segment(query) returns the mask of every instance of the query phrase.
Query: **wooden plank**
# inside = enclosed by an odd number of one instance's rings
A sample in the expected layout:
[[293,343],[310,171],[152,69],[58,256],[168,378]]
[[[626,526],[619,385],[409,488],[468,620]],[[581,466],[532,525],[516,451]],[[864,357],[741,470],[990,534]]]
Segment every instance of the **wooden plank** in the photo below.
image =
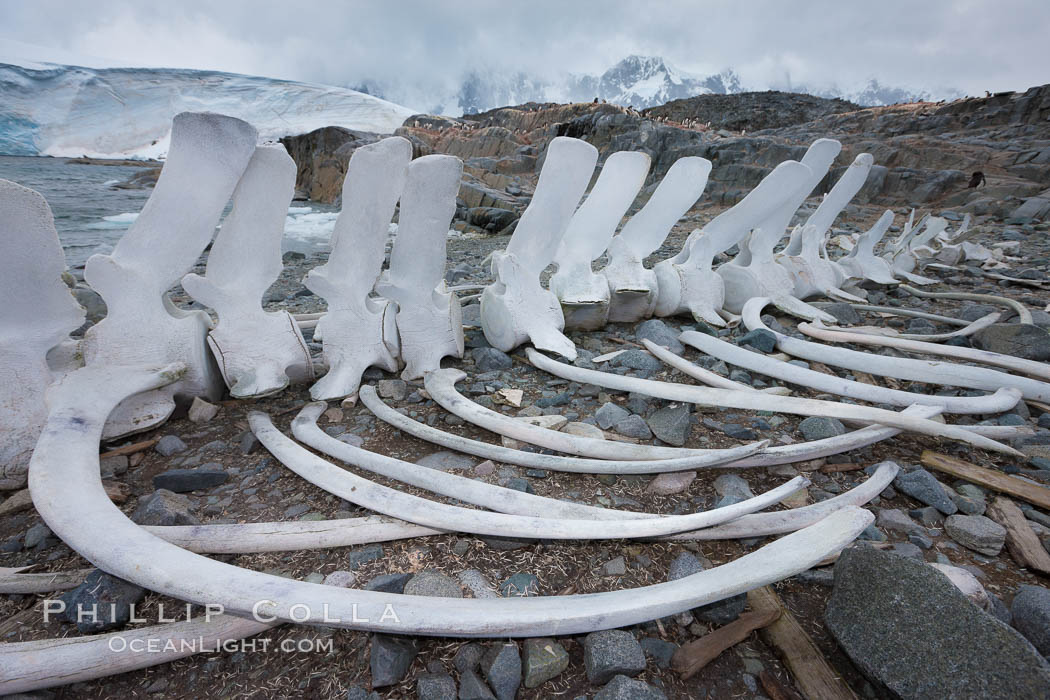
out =
[[761,632],[764,639],[777,649],[787,667],[793,675],[797,686],[808,700],[859,700],[854,693],[830,666],[812,640],[770,587],[766,586],[747,593],[752,608],[757,611],[779,611],[779,618]]
[[762,670],[759,675],[759,680],[767,695],[773,700],[801,700],[801,696],[778,679],[774,674],[767,670]]
[[752,632],[773,623],[780,614],[778,610],[767,609],[767,610],[744,613],[734,621],[717,629],[702,637],[684,645],[677,650],[671,660],[671,668],[682,675],[682,679],[688,679],[720,655],[724,651],[747,638]]
[[924,450],[920,461],[925,466],[1021,499],[1045,509],[1050,509],[1050,489],[946,455],[928,450]]
[[1007,529],[1006,544],[1012,556],[1020,566],[1031,569],[1045,575],[1050,575],[1050,556],[1029,524],[1018,506],[1006,496],[999,496],[987,509],[987,516]]
[[102,453],[98,456],[100,460],[110,457],[133,454],[139,452],[145,451],[159,442],[159,438],[155,438],[112,449]]

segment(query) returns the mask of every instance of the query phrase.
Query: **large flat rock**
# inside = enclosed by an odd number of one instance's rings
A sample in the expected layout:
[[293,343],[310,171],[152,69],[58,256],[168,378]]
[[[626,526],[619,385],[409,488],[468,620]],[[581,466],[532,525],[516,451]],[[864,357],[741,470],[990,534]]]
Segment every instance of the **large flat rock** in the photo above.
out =
[[867,547],[856,547],[846,550],[836,564],[834,590],[824,617],[828,629],[854,662],[867,676],[900,698],[1050,698],[1050,664],[1015,630],[975,606],[940,572],[926,564]]

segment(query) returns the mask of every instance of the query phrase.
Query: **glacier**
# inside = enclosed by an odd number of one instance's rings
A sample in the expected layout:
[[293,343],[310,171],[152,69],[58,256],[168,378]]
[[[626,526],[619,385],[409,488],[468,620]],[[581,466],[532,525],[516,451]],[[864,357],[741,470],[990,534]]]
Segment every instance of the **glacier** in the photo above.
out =
[[168,148],[172,117],[181,111],[211,111],[238,117],[257,127],[262,140],[275,140],[283,136],[305,133],[328,125],[378,133],[391,133],[415,112],[406,107],[346,88],[214,71],[162,68],[107,67],[101,68],[14,60],[6,57],[0,63],[0,154],[139,159],[164,158]]

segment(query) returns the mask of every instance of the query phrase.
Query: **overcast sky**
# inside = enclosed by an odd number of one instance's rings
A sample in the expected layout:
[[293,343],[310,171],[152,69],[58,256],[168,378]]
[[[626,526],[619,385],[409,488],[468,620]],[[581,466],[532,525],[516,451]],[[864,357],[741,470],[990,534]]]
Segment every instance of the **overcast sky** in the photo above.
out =
[[163,3],[135,0],[0,0],[0,37],[76,54],[104,57],[132,65],[214,69],[349,86],[367,79],[425,84],[455,84],[467,70],[519,70],[545,78],[564,71],[599,73],[630,53],[663,56],[682,69],[703,74],[733,67],[749,87],[783,86],[787,82],[848,87],[873,77],[893,86],[934,89],[952,87],[970,95],[1050,83],[1050,0],[938,1],[775,0],[648,2],[633,0],[529,0],[514,3],[447,0],[358,2],[311,0],[173,0]]

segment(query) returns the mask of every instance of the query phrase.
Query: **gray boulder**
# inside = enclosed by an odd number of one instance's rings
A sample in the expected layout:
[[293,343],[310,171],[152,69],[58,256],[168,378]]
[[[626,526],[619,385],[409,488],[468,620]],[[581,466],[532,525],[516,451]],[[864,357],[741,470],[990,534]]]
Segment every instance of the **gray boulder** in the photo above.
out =
[[403,680],[418,652],[415,642],[412,638],[382,634],[373,634],[370,655],[370,665],[373,688],[385,687],[396,684]]
[[844,434],[846,429],[842,422],[835,418],[821,417],[813,416],[815,417],[809,417],[800,422],[799,429],[807,441],[811,441],[833,437]]
[[989,518],[979,515],[960,515],[956,514],[948,517],[945,521],[945,531],[952,539],[966,547],[987,556],[995,556],[999,554],[1005,542],[1006,532],[1005,528]]
[[1050,656],[1050,590],[1044,587],[1031,585],[1022,585],[1018,593],[1012,602],[1010,609],[1014,627],[1030,641],[1040,653],[1046,656]]
[[474,348],[471,353],[478,371],[483,373],[496,370],[509,369],[513,363],[509,355],[495,348],[489,347],[481,347],[479,348]]
[[957,507],[941,484],[931,473],[924,469],[917,469],[907,473],[901,473],[894,479],[894,485],[898,490],[927,505],[933,507],[946,515],[953,515],[958,511]]
[[629,678],[623,675],[617,675],[603,688],[595,694],[594,700],[667,700],[667,696],[661,691],[641,681]]
[[487,652],[481,663],[481,669],[489,685],[495,693],[497,700],[514,700],[522,677],[522,664],[517,645],[511,641],[492,648]]
[[625,419],[631,415],[627,410],[617,405],[610,402],[605,402],[595,413],[594,419],[602,430],[607,430],[620,421]]
[[867,547],[853,547],[845,550],[835,566],[835,586],[825,614],[826,627],[863,673],[901,698],[1047,698],[1050,687],[1050,666],[1020,634],[973,604],[941,573],[925,564]]
[[411,595],[436,597],[463,598],[462,590],[458,582],[447,576],[436,571],[424,570],[414,575],[404,586],[404,594]]
[[534,688],[559,675],[568,667],[569,661],[568,654],[562,645],[550,638],[534,638],[525,640],[524,679],[525,688]]
[[680,447],[684,445],[690,433],[692,425],[690,405],[684,404],[672,404],[656,411],[648,420],[648,426],[654,435],[663,442],[673,446]]
[[983,329],[973,336],[973,345],[979,349],[1006,354],[1037,361],[1050,361],[1050,333],[1034,325],[1014,323],[998,323]]
[[76,624],[78,631],[84,634],[92,634],[122,627],[130,621],[133,607],[145,597],[145,589],[96,569],[87,576],[83,583],[61,596],[60,600],[66,605],[62,619]]
[[684,351],[684,346],[678,339],[678,332],[659,319],[649,319],[638,325],[635,336],[639,340],[647,339],[656,344],[667,348],[678,355]]
[[159,489],[147,497],[141,500],[135,510],[130,517],[133,522],[140,525],[155,526],[198,525],[202,522],[190,512],[190,502],[187,497],[165,489]]

